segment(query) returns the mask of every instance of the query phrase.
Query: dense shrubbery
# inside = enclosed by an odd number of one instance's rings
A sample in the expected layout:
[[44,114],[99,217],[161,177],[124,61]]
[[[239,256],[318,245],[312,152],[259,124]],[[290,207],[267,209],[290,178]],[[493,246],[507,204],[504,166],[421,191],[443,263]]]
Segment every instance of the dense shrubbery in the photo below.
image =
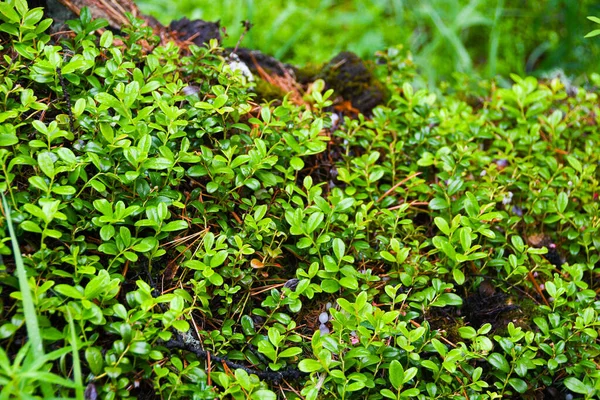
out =
[[485,82],[474,88],[462,81],[438,95],[410,86],[411,64],[407,55],[393,49],[382,55],[379,73],[392,96],[386,106],[375,109],[371,118],[334,118],[331,107],[336,95],[315,81],[302,101],[281,100],[258,105],[247,78],[230,68],[216,43],[185,52],[174,45],[151,47],[157,41],[136,21],[117,38],[108,30],[99,38],[91,34],[102,25],[85,14],[69,25],[76,35],[57,44],[42,34],[49,25],[39,10],[28,11],[23,1],[15,1],[16,7],[3,2],[0,130],[1,189],[5,196],[3,213],[0,280],[0,398],[153,398],[274,398],[278,395],[309,398],[470,398],[530,397],[572,392],[591,398],[600,393],[597,338],[600,304],[597,298],[600,250],[598,94],[560,82],[513,76],[514,86],[503,88]]

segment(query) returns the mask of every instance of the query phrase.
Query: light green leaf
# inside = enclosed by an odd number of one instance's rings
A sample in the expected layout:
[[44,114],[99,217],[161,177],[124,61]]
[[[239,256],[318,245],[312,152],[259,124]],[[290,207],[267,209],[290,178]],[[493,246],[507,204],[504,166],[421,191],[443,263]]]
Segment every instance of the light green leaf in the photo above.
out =
[[322,365],[317,361],[312,359],[303,359],[305,360],[301,360],[297,367],[303,372],[309,373],[321,370],[322,369]]
[[563,381],[565,386],[570,390],[576,393],[585,395],[591,392],[592,388],[591,388],[586,385],[581,381],[578,379],[574,377],[568,377]]
[[557,197],[556,203],[557,209],[561,215],[565,210],[568,204],[568,196],[565,192],[561,192]]
[[444,218],[440,217],[435,217],[434,220],[435,225],[447,236],[449,236],[451,232],[448,223]]
[[49,152],[43,152],[38,155],[38,164],[43,173],[51,179],[53,179],[55,175],[54,161],[53,161],[51,156],[50,156]]
[[345,251],[345,242],[338,238],[335,238],[332,245],[334,253],[338,261],[339,261],[344,257]]
[[398,360],[392,360],[390,364],[389,373],[389,378],[391,383],[393,387],[397,390],[401,388],[404,382],[404,370],[401,364]]

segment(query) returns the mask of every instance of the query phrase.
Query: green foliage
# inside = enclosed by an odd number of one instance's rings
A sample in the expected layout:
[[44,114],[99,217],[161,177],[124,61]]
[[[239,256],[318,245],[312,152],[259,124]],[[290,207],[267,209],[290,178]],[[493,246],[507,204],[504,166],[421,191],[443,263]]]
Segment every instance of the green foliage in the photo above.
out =
[[342,1],[322,0],[288,1],[225,0],[218,2],[206,0],[183,0],[175,3],[152,0],[141,0],[136,2],[143,12],[153,15],[165,24],[185,16],[192,19],[220,20],[230,37],[225,40],[227,46],[234,47],[243,29],[241,21],[250,20],[255,26],[244,39],[243,46],[260,50],[294,64],[321,63],[328,61],[341,51],[350,50],[364,58],[371,57],[375,51],[402,44],[414,54],[414,60],[422,73],[417,78],[433,87],[436,82],[449,79],[458,71],[470,75],[477,73],[485,77],[506,76],[513,71],[521,75],[534,72],[555,74],[558,69],[575,76],[597,73],[597,60],[600,55],[600,46],[583,38],[591,24],[585,24],[585,16],[599,12],[597,1],[548,0],[533,2],[510,0],[432,0],[413,1],[391,0],[352,0]]
[[[441,88],[442,96],[410,85],[412,70],[406,54],[394,47],[382,55],[378,74],[392,95],[389,103],[374,110],[372,118],[334,120],[330,106],[336,95],[317,82],[301,106],[286,98],[256,105],[252,85],[223,58],[217,42],[185,51],[172,44],[162,45],[134,18],[120,36],[107,31],[99,38],[91,33],[104,25],[85,12],[69,25],[76,35],[57,44],[44,32],[50,23],[20,0],[1,4],[3,41],[0,87],[0,188],[6,197],[0,229],[0,382],[2,398],[84,398],[121,399],[157,396],[164,398],[276,398],[276,393],[307,398],[459,398],[484,399],[529,396],[546,388],[595,398],[600,392],[598,329],[600,304],[597,300],[600,242],[598,97],[595,92],[565,85],[558,79],[544,81],[512,75],[512,87],[483,81],[473,93],[463,81]],[[293,389],[278,384],[284,375]]]
[[[596,29],[590,32],[585,36],[586,38],[593,37],[600,35],[600,29]],[[600,24],[600,18],[592,16],[588,16],[588,19],[597,24]]]

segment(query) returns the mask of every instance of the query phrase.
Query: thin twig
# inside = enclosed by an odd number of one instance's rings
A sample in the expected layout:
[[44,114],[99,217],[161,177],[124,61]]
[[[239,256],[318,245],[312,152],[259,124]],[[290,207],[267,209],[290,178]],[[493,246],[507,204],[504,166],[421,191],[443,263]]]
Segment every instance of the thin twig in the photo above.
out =
[[246,20],[241,22],[244,29],[238,40],[238,41],[232,52],[232,55],[236,53],[239,47],[239,46],[247,33],[249,32],[253,25],[250,21]]
[[377,201],[379,202],[383,199],[390,194],[401,185],[408,181],[409,180],[419,175],[421,175],[421,172],[415,172],[396,184],[384,193]]

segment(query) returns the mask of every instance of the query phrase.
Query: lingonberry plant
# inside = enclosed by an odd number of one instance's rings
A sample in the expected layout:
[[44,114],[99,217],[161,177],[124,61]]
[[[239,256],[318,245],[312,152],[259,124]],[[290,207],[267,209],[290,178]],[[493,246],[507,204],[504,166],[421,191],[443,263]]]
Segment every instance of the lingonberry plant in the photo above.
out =
[[498,88],[494,82],[443,84],[436,93],[413,87],[411,56],[395,48],[379,54],[377,73],[390,98],[369,115],[342,115],[338,96],[322,81],[311,82],[303,97],[289,95],[267,102],[256,96],[256,83],[232,66],[217,42],[186,48],[160,42],[135,18],[119,33],[94,34],[105,25],[85,12],[68,26],[74,33],[56,41],[45,33],[52,22],[22,0],[0,3],[0,159],[3,200],[0,238],[0,398],[126,399],[131,398],[255,399],[294,398],[434,398],[483,399],[575,395],[590,399],[600,395],[598,290],[600,269],[599,104],[596,88],[571,87],[556,79],[545,81],[512,75],[513,86]]

